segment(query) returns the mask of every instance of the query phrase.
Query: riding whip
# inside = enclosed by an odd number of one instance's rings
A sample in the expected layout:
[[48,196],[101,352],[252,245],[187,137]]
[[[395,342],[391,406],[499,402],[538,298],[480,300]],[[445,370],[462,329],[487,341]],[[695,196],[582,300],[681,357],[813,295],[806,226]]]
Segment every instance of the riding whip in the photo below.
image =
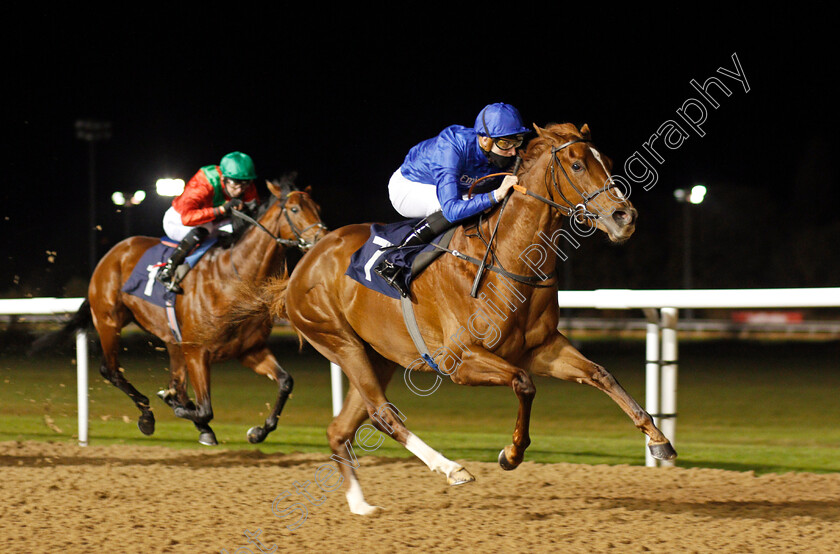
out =
[[[491,235],[487,250],[478,269],[470,295],[471,297],[476,298],[479,285],[486,267],[487,261],[501,218],[501,217],[510,195],[506,195],[504,200],[495,226]],[[521,157],[517,154],[511,174],[512,176],[516,176],[521,163]]]

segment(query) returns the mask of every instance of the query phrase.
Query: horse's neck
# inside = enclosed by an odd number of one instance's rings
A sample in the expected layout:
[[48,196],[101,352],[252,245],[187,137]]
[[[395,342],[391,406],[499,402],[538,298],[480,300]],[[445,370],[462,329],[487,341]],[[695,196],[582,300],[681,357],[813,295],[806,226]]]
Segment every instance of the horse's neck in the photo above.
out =
[[[512,190],[508,204],[503,211],[499,209],[489,220],[489,229],[490,233],[501,216],[496,239],[492,245],[495,258],[506,271],[522,276],[533,277],[539,276],[532,266],[535,244],[539,253],[545,257],[541,259],[540,267],[544,273],[550,275],[556,264],[556,255],[553,249],[544,245],[559,222],[549,206]],[[527,260],[531,259],[531,266]]]
[[[257,227],[251,227],[230,249],[231,262],[240,278],[246,281],[254,281],[262,279],[275,270],[278,263],[282,260],[285,248],[278,244],[274,239],[261,229]],[[275,236],[279,236],[279,229],[269,229]]]

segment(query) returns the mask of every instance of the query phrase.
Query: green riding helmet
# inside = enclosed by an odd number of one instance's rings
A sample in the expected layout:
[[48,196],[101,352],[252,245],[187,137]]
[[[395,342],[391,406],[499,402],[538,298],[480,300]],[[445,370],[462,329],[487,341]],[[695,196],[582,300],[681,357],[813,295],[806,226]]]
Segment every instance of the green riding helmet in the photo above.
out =
[[223,176],[231,179],[240,180],[251,180],[256,179],[256,174],[254,164],[250,156],[241,152],[236,151],[228,154],[223,157],[220,163],[220,168]]

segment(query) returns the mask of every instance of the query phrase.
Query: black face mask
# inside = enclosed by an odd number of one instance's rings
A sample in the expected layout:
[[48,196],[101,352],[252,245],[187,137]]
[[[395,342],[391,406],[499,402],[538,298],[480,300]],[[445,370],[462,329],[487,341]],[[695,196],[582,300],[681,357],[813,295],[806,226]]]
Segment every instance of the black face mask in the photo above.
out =
[[509,167],[513,162],[515,160],[515,156],[506,156],[495,153],[491,151],[484,151],[484,152],[490,163],[494,165],[500,169],[505,169]]

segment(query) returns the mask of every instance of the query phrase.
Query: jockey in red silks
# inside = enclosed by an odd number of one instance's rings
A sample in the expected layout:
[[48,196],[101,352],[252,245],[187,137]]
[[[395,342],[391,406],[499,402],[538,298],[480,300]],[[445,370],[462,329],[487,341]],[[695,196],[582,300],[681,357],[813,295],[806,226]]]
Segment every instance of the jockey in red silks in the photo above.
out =
[[[480,178],[509,168],[514,162],[517,148],[521,146],[529,129],[525,127],[518,110],[509,104],[496,103],[485,106],[478,115],[473,127],[454,125],[445,128],[435,137],[419,143],[410,150],[401,166],[392,176],[389,183],[389,194],[392,204],[401,215],[408,218],[423,217],[397,248],[427,244],[435,237],[459,222],[474,216],[500,202],[517,182],[516,176],[506,176],[496,190],[467,198],[470,187]],[[408,294],[402,279],[398,279],[402,269],[384,259],[373,269],[404,296]]]
[[219,164],[202,167],[187,183],[182,194],[174,199],[171,206],[164,215],[163,226],[167,236],[180,242],[156,277],[167,289],[179,294],[183,292],[180,283],[187,271],[175,271],[184,261],[192,249],[208,236],[217,234],[219,227],[230,222],[229,217],[232,210],[241,210],[244,202],[258,202],[258,196],[255,184],[256,174],[253,162],[249,155],[239,152],[233,152],[224,156]]

